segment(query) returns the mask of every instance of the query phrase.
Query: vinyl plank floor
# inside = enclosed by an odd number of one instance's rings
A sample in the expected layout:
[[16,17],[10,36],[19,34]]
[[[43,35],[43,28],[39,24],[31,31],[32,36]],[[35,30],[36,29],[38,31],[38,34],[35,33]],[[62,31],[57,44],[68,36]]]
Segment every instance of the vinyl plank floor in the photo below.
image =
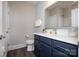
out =
[[26,51],[26,48],[19,48],[21,49],[17,49],[9,51],[8,50],[7,57],[35,57],[34,53],[32,52],[30,52]]

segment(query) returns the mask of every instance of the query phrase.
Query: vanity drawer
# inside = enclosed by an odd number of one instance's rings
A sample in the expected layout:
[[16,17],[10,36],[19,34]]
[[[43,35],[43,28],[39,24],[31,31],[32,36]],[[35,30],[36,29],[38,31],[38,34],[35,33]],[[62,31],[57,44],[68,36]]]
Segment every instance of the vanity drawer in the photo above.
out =
[[40,36],[40,43],[42,41],[44,43],[50,46],[51,46],[51,39],[49,38],[44,37]]
[[64,53],[54,48],[52,48],[51,56],[54,57],[67,57],[69,56]]
[[62,47],[58,45],[55,45],[55,47],[53,47],[60,51],[66,54],[69,54],[70,50],[66,48]]
[[52,47],[57,47],[54,45],[60,46],[67,49],[76,49],[78,47],[75,45],[64,42],[56,40],[53,40],[54,46]]
[[40,42],[40,50],[39,54],[40,52],[40,57],[51,57],[51,47],[47,45],[42,42]]
[[35,56],[39,57],[40,55],[40,51],[38,46],[35,46],[34,51]]

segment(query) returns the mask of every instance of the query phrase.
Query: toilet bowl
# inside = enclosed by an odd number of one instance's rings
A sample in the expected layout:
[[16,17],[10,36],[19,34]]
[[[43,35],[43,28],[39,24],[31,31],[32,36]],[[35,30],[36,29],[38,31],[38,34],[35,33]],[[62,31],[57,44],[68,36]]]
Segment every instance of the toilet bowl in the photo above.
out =
[[34,51],[34,40],[32,39],[28,39],[30,40],[26,40],[27,47],[27,51]]

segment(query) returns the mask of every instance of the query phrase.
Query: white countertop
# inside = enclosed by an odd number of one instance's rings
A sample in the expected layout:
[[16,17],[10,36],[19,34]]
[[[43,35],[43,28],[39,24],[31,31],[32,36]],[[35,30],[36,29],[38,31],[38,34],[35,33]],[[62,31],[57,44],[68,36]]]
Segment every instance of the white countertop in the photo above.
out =
[[34,33],[34,34],[42,36],[53,39],[65,42],[73,44],[78,45],[78,38],[74,37],[62,36],[55,35],[51,35],[43,33]]

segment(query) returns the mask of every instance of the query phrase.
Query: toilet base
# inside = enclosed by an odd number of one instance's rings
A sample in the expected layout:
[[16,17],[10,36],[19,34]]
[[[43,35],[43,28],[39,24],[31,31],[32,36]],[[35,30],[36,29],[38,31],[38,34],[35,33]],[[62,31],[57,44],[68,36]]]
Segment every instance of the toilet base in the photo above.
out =
[[27,51],[34,51],[34,45],[27,45]]

